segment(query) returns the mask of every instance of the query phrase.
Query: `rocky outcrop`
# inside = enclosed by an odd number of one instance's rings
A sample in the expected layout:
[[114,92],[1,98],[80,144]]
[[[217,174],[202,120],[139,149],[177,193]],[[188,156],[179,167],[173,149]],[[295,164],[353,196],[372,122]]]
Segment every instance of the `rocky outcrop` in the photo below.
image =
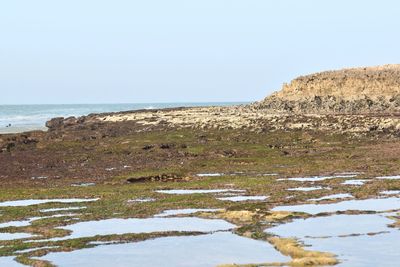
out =
[[345,70],[323,72],[300,77],[295,79],[288,84],[284,84],[282,90],[255,104],[254,107],[267,110],[274,112],[295,113],[360,113],[400,113],[400,65],[384,65],[384,66],[361,68],[343,69]]
[[[356,135],[369,134],[381,134],[400,137],[400,65],[386,65],[380,67],[358,68],[324,72],[300,77],[285,85],[281,91],[274,94],[262,101],[254,104],[228,107],[202,107],[128,111],[112,113],[92,114],[80,117],[56,118],[48,121],[46,125],[49,129],[47,138],[61,140],[88,140],[101,139],[141,132],[170,129],[230,129],[261,132],[272,131],[323,131],[342,134],[347,133]],[[169,149],[169,144],[163,144],[159,149]],[[154,146],[146,146],[142,150],[151,150]]]
[[[62,121],[58,122],[54,121],[54,125],[60,125],[48,132],[48,138],[52,139],[56,138],[64,140],[99,139],[127,135],[138,132],[147,132],[170,129],[229,130],[263,132],[286,131],[321,131],[334,134],[343,134],[362,135],[367,134],[378,135],[383,134],[387,136],[400,136],[400,116],[392,114],[290,114],[266,112],[265,110],[252,108],[248,106],[237,106],[233,107],[200,107],[170,110],[160,110],[153,112],[148,111],[99,114],[84,118],[78,118],[75,125]],[[174,148],[173,144],[164,143],[157,147],[162,150],[166,150]],[[145,145],[142,150],[153,150],[155,145]],[[68,119],[70,123],[76,120]]]
[[46,122],[46,127],[50,130],[48,131],[52,131],[76,125],[82,122],[83,121],[79,121],[79,119],[75,117],[70,117],[66,118],[62,117],[56,117]]

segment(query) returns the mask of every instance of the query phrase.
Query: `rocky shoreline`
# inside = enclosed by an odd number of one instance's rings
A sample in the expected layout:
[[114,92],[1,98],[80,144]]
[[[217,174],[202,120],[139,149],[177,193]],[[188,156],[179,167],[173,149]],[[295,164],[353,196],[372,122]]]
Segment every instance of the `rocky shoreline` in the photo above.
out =
[[89,115],[78,118],[55,118],[46,124],[50,133],[59,133],[65,131],[88,129],[123,128],[127,131],[150,131],[156,129],[241,129],[254,132],[285,131],[301,130],[306,131],[320,131],[328,133],[351,134],[357,135],[382,133],[391,136],[399,136],[400,126],[400,65],[386,65],[377,67],[347,69],[336,71],[323,72],[295,78],[290,84],[285,84],[281,90],[262,101],[247,105],[227,107],[209,107],[175,108],[159,110],[143,110]]
[[[285,87],[283,91],[270,97],[265,101],[248,105],[225,107],[202,107],[141,110],[111,113],[93,114],[81,117],[55,118],[45,123],[49,131],[35,131],[23,133],[0,135],[0,159],[4,164],[0,179],[17,176],[26,178],[39,176],[80,177],[92,178],[95,174],[99,180],[112,175],[101,166],[122,162],[139,170],[146,166],[151,169],[166,165],[165,156],[176,166],[181,166],[182,162],[195,160],[206,142],[210,142],[207,136],[212,135],[225,147],[234,147],[222,151],[212,148],[210,154],[205,153],[205,159],[213,159],[216,155],[223,157],[236,157],[238,153],[236,147],[241,140],[260,142],[260,138],[266,139],[275,138],[268,147],[282,149],[283,156],[293,154],[300,155],[306,152],[311,153],[307,148],[301,148],[299,152],[291,146],[283,147],[281,139],[286,139],[286,143],[297,142],[293,138],[298,135],[305,139],[327,139],[336,138],[340,144],[361,139],[363,144],[369,143],[395,154],[385,143],[389,141],[397,144],[400,133],[400,113],[389,110],[377,112],[365,112],[361,109],[356,112],[333,112],[335,108],[323,113],[319,108],[309,108],[316,103],[311,101],[304,104],[304,108],[309,112],[299,113],[291,109],[280,109],[280,105],[285,105],[290,101],[303,108],[302,98],[295,100],[291,91]],[[180,135],[187,135],[191,141],[181,143]],[[343,101],[364,101],[361,96],[354,100],[347,98]],[[148,151],[154,151],[154,158],[148,158]],[[222,142],[229,135],[236,136]],[[305,98],[311,97],[307,90]],[[127,144],[131,144],[130,150],[126,148]],[[167,133],[173,137],[163,137]],[[86,167],[88,163],[92,164],[90,168]],[[193,145],[197,148],[192,152]],[[328,73],[321,76],[333,75]],[[289,100],[282,100],[284,96]],[[309,146],[306,140],[305,147]],[[309,78],[298,78],[304,80]]]
[[334,133],[348,133],[357,134],[380,133],[390,134],[397,136],[400,130],[400,114],[384,114],[382,113],[372,114],[298,114],[272,113],[249,106],[237,106],[235,107],[220,107],[186,108],[168,110],[140,111],[106,114],[98,114],[85,117],[75,118],[57,118],[52,120],[47,123],[50,132],[59,132],[63,130],[69,130],[80,129],[87,127],[130,124],[136,126],[131,129],[139,131],[149,131],[153,129],[167,128],[170,129],[183,129],[187,128],[196,129],[243,129],[248,131],[257,132],[302,130],[309,131],[324,131]]
[[400,114],[381,113],[373,114],[312,114],[278,113],[269,113],[265,110],[255,108],[251,106],[236,106],[234,107],[210,107],[182,108],[162,110],[146,110],[116,113],[94,114],[77,118],[73,117],[65,118],[55,118],[45,123],[49,130],[47,132],[37,131],[19,134],[1,135],[0,140],[0,151],[8,151],[18,145],[33,145],[42,140],[76,140],[99,139],[110,137],[122,136],[132,133],[147,132],[163,130],[197,129],[206,130],[240,130],[254,133],[284,131],[314,131],[329,134],[348,134],[354,136],[375,136],[384,135],[388,137],[396,138],[400,136]]
[[[261,107],[260,103],[228,107],[203,107],[144,110],[97,114],[79,117],[55,118],[47,122],[48,131],[37,131],[15,134],[0,135],[0,197],[2,201],[2,226],[3,235],[23,234],[26,238],[11,240],[0,240],[0,256],[31,266],[54,266],[57,262],[47,257],[60,253],[79,253],[85,249],[100,247],[144,242],[163,238],[190,237],[199,234],[197,228],[185,233],[174,227],[171,232],[156,228],[150,233],[137,233],[130,230],[119,232],[102,224],[111,220],[119,227],[125,225],[126,220],[141,222],[138,227],[150,225],[152,220],[182,220],[217,220],[234,225],[229,235],[266,245],[273,251],[289,257],[280,263],[240,265],[245,266],[309,266],[334,265],[346,259],[342,256],[348,247],[364,248],[353,244],[353,238],[367,238],[368,244],[377,244],[376,256],[383,255],[380,260],[388,262],[386,250],[380,253],[381,244],[373,238],[384,232],[375,232],[375,227],[360,234],[357,227],[347,230],[347,226],[368,218],[388,235],[389,247],[395,246],[398,235],[392,230],[399,225],[400,167],[400,116],[395,112],[336,112],[309,109],[313,102],[307,102],[305,107],[309,112],[299,114],[296,110]],[[318,249],[303,245],[310,235],[315,236],[315,242],[334,240],[339,237],[344,250]],[[321,221],[307,235],[279,233],[278,228],[294,226],[293,230],[304,229],[302,223]],[[94,231],[81,237],[71,226],[89,224]],[[3,206],[23,202],[31,203],[26,206]],[[317,236],[314,229],[323,229],[327,223],[327,229]],[[11,226],[15,223],[25,223],[19,227]],[[297,106],[302,101],[292,99]],[[273,105],[285,105],[277,100]],[[227,240],[223,244],[237,243]],[[216,245],[211,238],[210,246]]]

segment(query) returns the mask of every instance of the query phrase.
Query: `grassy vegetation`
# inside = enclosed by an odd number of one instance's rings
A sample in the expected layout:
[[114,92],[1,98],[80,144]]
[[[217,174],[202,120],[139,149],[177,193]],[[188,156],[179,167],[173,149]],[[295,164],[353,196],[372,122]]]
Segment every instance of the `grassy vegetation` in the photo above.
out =
[[[288,188],[316,185],[309,182],[279,181],[282,177],[322,175],[344,172],[363,172],[357,178],[400,173],[400,141],[373,137],[359,137],[300,132],[250,133],[236,130],[215,131],[173,130],[145,133],[140,133],[98,140],[42,141],[32,153],[37,156],[36,160],[44,166],[42,155],[53,155],[49,160],[57,163],[62,158],[62,166],[74,167],[60,174],[62,178],[37,181],[29,179],[9,183],[0,189],[0,201],[24,199],[77,198],[101,198],[97,201],[71,204],[52,203],[23,207],[0,207],[0,223],[37,217],[45,217],[32,222],[30,226],[2,228],[0,232],[22,232],[39,235],[26,244],[24,240],[0,241],[0,256],[14,255],[23,264],[45,266],[50,264],[31,260],[31,256],[40,256],[51,251],[68,251],[90,246],[89,241],[109,241],[128,242],[168,235],[181,235],[185,233],[157,233],[151,234],[102,236],[73,240],[34,242],[39,240],[68,235],[58,227],[76,222],[112,218],[140,218],[149,217],[168,209],[195,208],[217,208],[225,211],[201,215],[207,217],[222,218],[238,225],[238,233],[245,236],[267,239],[259,234],[272,223],[289,221],[305,214],[273,213],[269,210],[277,205],[302,203],[310,199],[337,193],[350,193],[359,198],[376,197],[382,190],[400,190],[400,181],[373,180],[363,187],[342,186],[342,177],[318,182],[319,186],[329,187],[333,190],[320,190],[308,192],[287,191]],[[270,196],[266,202],[232,202],[218,200],[214,194],[172,195],[157,193],[156,190],[175,189],[227,189],[246,189],[246,195],[257,195]],[[336,264],[334,256],[325,254],[311,255],[292,241],[269,238],[270,242],[279,250],[293,258],[292,265]],[[43,208],[86,207],[80,210],[42,213]],[[212,172],[225,174],[218,177],[200,177],[195,174]],[[71,183],[96,182],[94,186],[72,187]],[[18,250],[55,246],[26,253],[18,254]],[[130,202],[129,199],[154,198],[153,202]],[[45,216],[66,213],[65,217],[49,218]],[[172,179],[151,180],[152,177],[172,177]],[[150,178],[139,182],[133,181],[140,178]],[[15,150],[15,154],[27,152]],[[54,171],[49,169],[50,178]],[[98,170],[93,172],[91,177],[90,170]],[[116,170],[107,171],[111,167]]]

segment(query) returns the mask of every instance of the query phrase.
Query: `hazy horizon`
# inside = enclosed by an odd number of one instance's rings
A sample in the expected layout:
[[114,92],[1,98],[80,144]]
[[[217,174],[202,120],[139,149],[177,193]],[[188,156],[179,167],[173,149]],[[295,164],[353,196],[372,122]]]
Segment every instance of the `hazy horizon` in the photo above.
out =
[[202,101],[198,101],[196,102],[129,102],[111,103],[113,102],[105,103],[29,103],[7,104],[0,104],[0,106],[52,106],[73,105],[121,105],[138,104],[142,105],[147,104],[151,105],[152,104],[204,104],[208,103],[209,104],[230,104],[228,103],[237,104],[242,104],[254,102],[256,101]]
[[249,1],[229,0],[214,0],[192,1],[177,0],[165,1],[158,0],[140,1],[118,0],[114,1],[94,0],[82,1],[16,0],[2,3],[0,10],[0,33],[2,37],[0,44],[0,90],[2,94],[0,105],[13,104],[83,104],[158,103],[250,102],[260,100],[280,88],[285,83],[300,75],[341,68],[393,64],[400,61],[398,29],[400,25],[398,14],[400,3],[394,0],[372,1],[346,1],[288,0],[276,1],[254,0]]

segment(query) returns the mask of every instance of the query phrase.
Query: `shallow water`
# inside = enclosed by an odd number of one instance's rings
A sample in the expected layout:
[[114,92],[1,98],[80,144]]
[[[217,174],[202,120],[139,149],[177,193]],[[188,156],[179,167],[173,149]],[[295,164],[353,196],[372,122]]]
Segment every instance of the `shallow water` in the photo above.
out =
[[225,201],[239,202],[246,201],[263,201],[269,198],[266,196],[233,196],[231,197],[225,197],[217,198],[217,199]]
[[23,239],[33,237],[33,235],[32,234],[24,233],[0,233],[0,240],[3,241],[8,240],[12,240]]
[[346,172],[335,173],[337,174],[335,175],[359,175],[364,173],[365,172],[350,171]]
[[92,241],[87,244],[91,245],[107,245],[121,243],[118,241]]
[[22,220],[18,221],[13,221],[2,223],[0,223],[0,228],[13,227],[20,227],[29,226],[31,224],[31,220]]
[[303,192],[313,191],[327,189],[331,189],[329,188],[325,188],[318,186],[316,187],[304,187],[290,188],[286,190],[291,191],[305,191]]
[[361,236],[353,236],[342,238],[339,237],[323,239],[304,239],[305,245],[311,245],[311,249],[321,251],[328,251],[337,255],[342,262],[336,266],[345,267],[357,267],[374,266],[397,267],[399,266],[400,258],[399,239],[400,241],[400,231],[396,230],[392,230],[388,233],[385,233],[372,236],[365,235]]
[[195,176],[202,177],[217,177],[225,175],[222,173],[200,173],[202,174],[198,174]]
[[164,217],[180,215],[184,215],[193,214],[199,212],[214,212],[219,210],[217,209],[177,209],[175,210],[166,210],[161,213],[154,216],[155,217]]
[[35,251],[44,249],[48,249],[59,248],[58,246],[43,246],[45,247],[40,247],[28,249],[23,250],[19,250],[15,253],[21,254],[23,253],[27,253]]
[[379,193],[381,194],[388,195],[395,195],[400,194],[400,190],[391,190],[387,191],[383,191]]
[[344,185],[352,185],[359,186],[364,185],[367,181],[368,183],[368,180],[360,179],[356,180],[347,180],[341,184]]
[[157,190],[156,192],[160,193],[169,194],[183,194],[181,195],[188,194],[196,194],[215,193],[234,192],[245,192],[245,190],[226,189],[209,189],[211,190],[203,189],[194,189],[192,190]]
[[222,193],[218,193],[218,196],[240,196],[246,193],[247,192],[226,192]]
[[307,182],[311,182],[322,181],[331,179],[342,178],[353,178],[357,176],[357,174],[344,174],[342,175],[324,176],[303,177],[287,178],[278,179],[279,181],[283,181],[287,180],[290,181]]
[[[360,267],[369,266],[398,266],[400,258],[400,251],[398,245],[400,238],[400,231],[396,229],[390,228],[386,225],[394,222],[380,214],[371,214],[369,215],[334,215],[329,217],[325,217],[304,219],[299,219],[287,224],[282,225],[266,230],[270,233],[276,234],[285,237],[295,237],[300,239],[311,250],[323,251],[332,253],[338,255],[341,262],[338,266]],[[366,235],[369,233],[377,233],[374,235]],[[362,234],[357,236],[351,234]]]
[[308,237],[318,238],[336,236],[341,236],[355,234],[363,234],[383,232],[389,230],[387,225],[393,223],[393,221],[380,214],[370,214],[366,215],[335,215],[327,217],[320,217],[304,219],[297,219],[292,222],[280,225],[266,230],[268,233],[272,233],[286,238],[291,237],[303,238]]
[[393,176],[384,176],[376,177],[376,179],[389,180],[398,180],[400,179],[400,175],[397,175]]
[[24,220],[17,221],[13,221],[2,223],[0,224],[0,228],[13,227],[23,227],[31,225],[33,221],[50,218],[65,217],[70,217],[75,216],[78,214],[67,213],[65,214],[56,214],[48,216],[38,217],[34,217]]
[[83,187],[94,186],[97,184],[93,183],[82,183],[78,184],[71,184],[71,186],[76,187]]
[[310,201],[320,201],[324,200],[341,199],[349,198],[353,198],[355,197],[350,194],[333,194],[335,195],[330,195],[319,198],[314,199],[310,199]]
[[315,215],[316,214],[326,212],[333,212],[350,210],[371,211],[384,211],[400,209],[400,198],[385,198],[383,199],[376,199],[356,200],[352,200],[329,204],[309,204],[289,206],[279,206],[272,209],[274,211],[282,211],[303,212]]
[[95,266],[99,267],[108,266],[120,267],[133,266],[160,267],[163,266],[186,267],[214,267],[221,264],[234,263],[240,264],[253,263],[276,262],[287,262],[291,259],[282,255],[273,248],[269,243],[246,238],[229,233],[224,232],[198,236],[157,238],[157,239],[134,243],[102,246],[70,252],[50,253],[40,259],[48,260],[61,267],[68,266]]
[[156,200],[157,199],[151,198],[139,198],[137,199],[133,199],[126,201],[129,203],[133,203],[137,202],[139,203],[152,202]]
[[88,207],[69,207],[65,208],[58,208],[44,209],[39,211],[44,213],[48,212],[54,212],[63,211],[67,211],[78,210],[85,209]]
[[188,218],[155,218],[139,219],[135,218],[127,219],[111,219],[96,221],[81,222],[63,227],[58,228],[72,231],[71,235],[61,238],[50,239],[53,241],[86,237],[92,237],[98,235],[109,235],[118,234],[139,233],[164,232],[172,231],[191,232],[208,232],[230,230],[236,227],[236,226],[223,220],[214,219]]
[[0,202],[0,207],[8,207],[27,206],[36,205],[40,204],[51,203],[72,203],[91,202],[99,200],[97,199],[99,198],[89,199],[82,199],[74,198],[72,199],[41,199],[33,200],[35,199],[26,200],[22,200],[10,201]]
[[19,263],[14,260],[14,257],[0,257],[0,266],[9,267],[26,267],[26,265],[23,265]]

